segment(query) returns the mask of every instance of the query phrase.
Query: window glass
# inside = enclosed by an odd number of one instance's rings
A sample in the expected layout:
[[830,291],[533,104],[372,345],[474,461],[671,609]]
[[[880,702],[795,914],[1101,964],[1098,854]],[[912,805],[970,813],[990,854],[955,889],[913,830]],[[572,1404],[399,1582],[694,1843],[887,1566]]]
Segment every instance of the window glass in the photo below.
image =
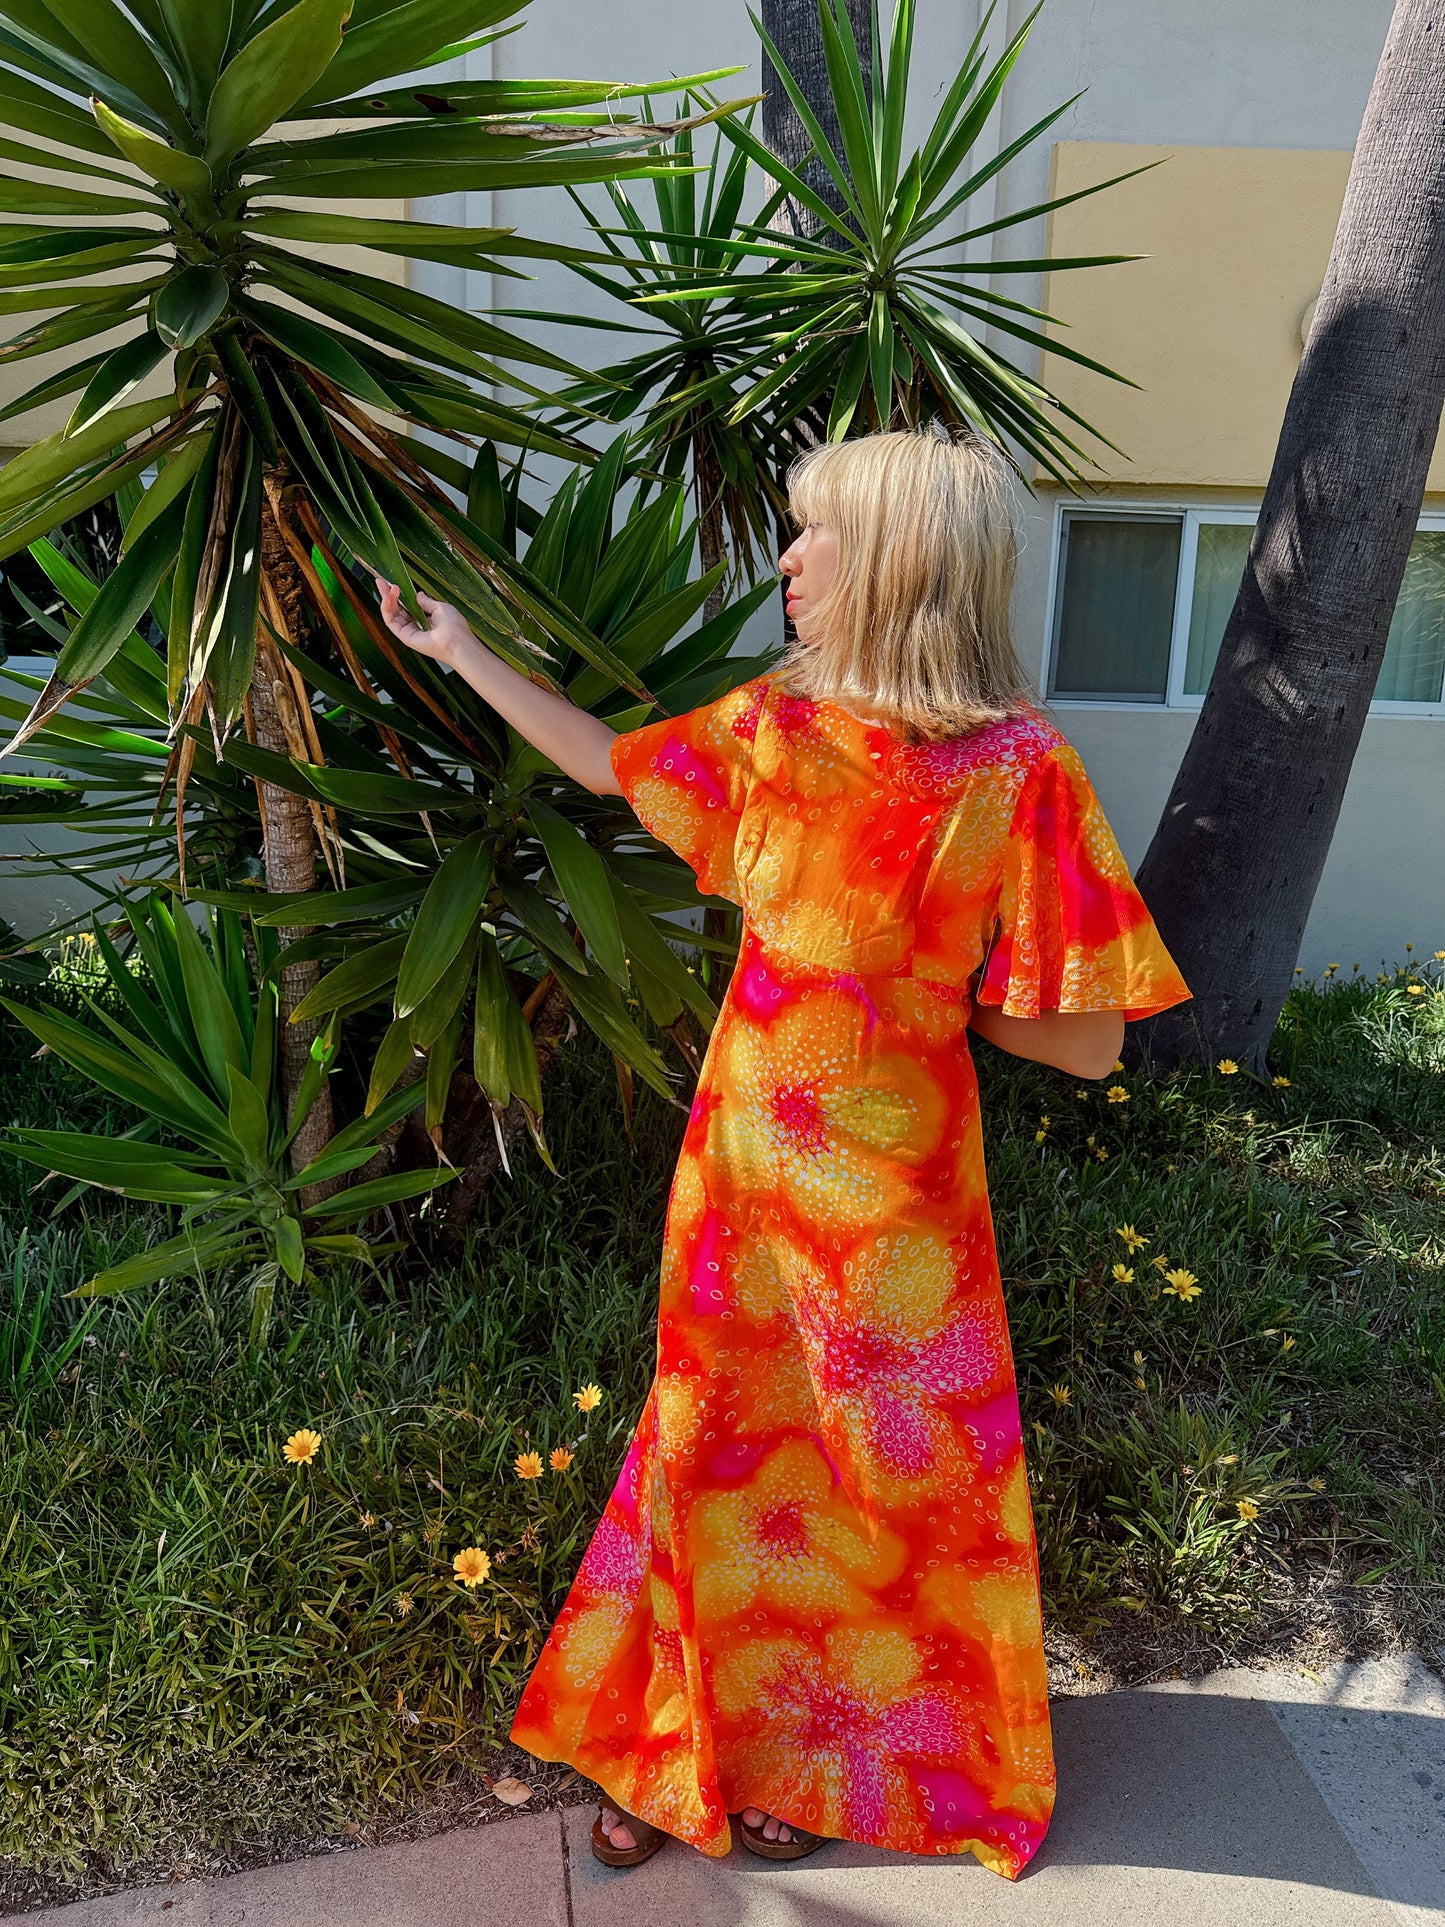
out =
[[[1414,536],[1374,695],[1377,700],[1438,704],[1445,694],[1445,530],[1423,530]],[[1253,523],[1200,521],[1198,527],[1183,689],[1187,695],[1202,695],[1207,688],[1239,586],[1253,532]]]
[[1182,524],[1179,518],[1118,518],[1071,515],[1065,518],[1057,637],[1051,695],[1162,701],[1166,697]]
[[1411,548],[1374,696],[1380,700],[1435,703],[1442,699],[1442,682],[1445,678],[1445,531],[1429,530],[1416,533]]
[[1203,522],[1199,523],[1184,682],[1185,694],[1203,695],[1212,674],[1227,622],[1235,600],[1255,525],[1247,523]]

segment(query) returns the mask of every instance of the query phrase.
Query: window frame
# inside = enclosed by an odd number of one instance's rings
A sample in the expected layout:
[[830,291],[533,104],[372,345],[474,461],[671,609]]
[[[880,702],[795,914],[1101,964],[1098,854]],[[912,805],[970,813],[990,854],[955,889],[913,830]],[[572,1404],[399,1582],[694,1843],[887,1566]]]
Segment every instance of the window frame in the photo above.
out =
[[[1063,612],[1063,565],[1065,528],[1068,520],[1170,520],[1181,524],[1179,559],[1165,693],[1162,698],[1046,694],[1050,708],[1165,713],[1176,711],[1198,713],[1205,695],[1184,692],[1200,523],[1254,524],[1260,507],[1218,507],[1180,501],[1129,499],[1080,505],[1056,498],[1053,512],[1045,637],[1044,688],[1051,692]],[[1419,720],[1445,717],[1445,690],[1440,701],[1425,703],[1371,698],[1370,717],[1400,716]],[[1417,517],[1416,532],[1445,532],[1445,510],[1428,510]]]

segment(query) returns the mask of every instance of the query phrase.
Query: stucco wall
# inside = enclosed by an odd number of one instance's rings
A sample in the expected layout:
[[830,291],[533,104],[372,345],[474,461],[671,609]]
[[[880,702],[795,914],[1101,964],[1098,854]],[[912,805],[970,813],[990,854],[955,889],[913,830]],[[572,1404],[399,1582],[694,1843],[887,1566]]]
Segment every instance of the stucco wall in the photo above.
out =
[[[1066,98],[1085,90],[1049,136],[998,178],[995,212],[1026,208],[1047,199],[1054,142],[1192,149],[1298,150],[1299,161],[1271,164],[1312,179],[1309,248],[1319,254],[1320,179],[1336,180],[1355,136],[1392,7],[1387,0],[1173,0],[1048,0],[1005,93],[992,138],[1009,142]],[[1432,949],[1445,942],[1445,790],[1435,779],[1445,742],[1445,720],[1375,719],[1367,728],[1302,957],[1309,968],[1397,955],[1407,939]],[[687,9],[662,8],[653,0],[535,0],[521,30],[497,43],[489,58],[495,73],[656,78],[746,61],[728,93],[756,92],[759,68],[745,0]],[[1192,725],[1193,715],[1159,709],[1060,705],[1054,714],[1084,755],[1132,862],[1142,856]],[[1116,291],[1078,321],[1079,345],[1136,377],[1158,375],[1158,343],[1140,334],[1130,268],[1107,272]],[[1017,622],[1023,655],[1042,668],[1056,496],[1044,489],[1025,505]],[[916,124],[951,76],[978,22],[977,0],[919,0]],[[530,232],[578,237],[578,218],[561,194],[470,196],[437,216],[515,224]],[[494,298],[508,304],[596,312],[604,300],[561,272],[543,268],[534,283],[498,282]],[[997,238],[998,255],[1038,256],[1046,240],[1041,218]],[[1272,444],[1273,424],[1258,432],[1248,472],[1216,467],[1213,478],[1246,481],[1260,472],[1260,449]],[[1006,0],[995,16],[995,38],[1023,23],[1028,0]],[[572,332],[571,352],[611,359],[622,346]],[[1184,483],[1155,441],[1151,479],[1156,488]],[[469,276],[465,295],[480,305],[493,293],[481,277]],[[1007,292],[1036,301],[1042,288],[1026,279],[1011,280]],[[422,268],[415,279],[441,293],[447,270]],[[1249,494],[1196,492],[1189,498],[1248,504]],[[1138,492],[1142,474],[1125,469],[1112,492]],[[1209,179],[1210,155],[1196,153],[1186,163]],[[1096,207],[1100,233],[1110,232],[1109,201]],[[1429,907],[1436,905],[1442,929],[1424,928]],[[1292,285],[1276,302],[1282,313],[1299,293]],[[1124,230],[1129,207],[1121,200],[1114,209]],[[1218,246],[1228,247],[1228,222],[1220,223]],[[1228,315],[1212,286],[1201,291]],[[1155,405],[1161,431],[1171,424]]]

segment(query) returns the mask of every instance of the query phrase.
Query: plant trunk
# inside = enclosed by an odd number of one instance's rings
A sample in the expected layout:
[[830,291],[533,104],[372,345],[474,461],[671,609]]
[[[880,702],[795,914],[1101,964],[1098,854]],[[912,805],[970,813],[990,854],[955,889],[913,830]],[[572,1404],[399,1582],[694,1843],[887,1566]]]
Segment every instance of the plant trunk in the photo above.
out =
[[[262,828],[265,880],[269,893],[309,892],[317,886],[316,842],[312,808],[305,799],[257,779]],[[290,758],[298,753],[298,730],[295,693],[263,621],[250,690],[249,719],[252,738],[258,746]],[[314,1040],[323,1028],[320,1019],[291,1024],[289,1016],[319,979],[318,963],[289,964],[281,973],[279,988],[281,1084],[289,1121]],[[294,636],[304,594],[303,584],[275,518],[273,490],[269,489],[263,506],[261,566],[289,635]],[[331,1091],[325,1083],[290,1149],[293,1170],[300,1170],[333,1135]],[[277,932],[282,947],[309,933],[286,926]]]
[[[713,446],[700,426],[693,433],[693,475],[698,517],[698,538],[701,572],[705,574],[718,565],[729,562],[722,497],[723,478]],[[726,574],[710,592],[704,606],[703,620],[708,621],[720,613],[726,601],[727,579]]]
[[1194,995],[1192,1002],[1130,1029],[1130,1055],[1161,1065],[1225,1054],[1259,1072],[1287,992],[1379,671],[1438,433],[1445,386],[1445,0],[1398,0],[1364,119],[1326,277],[1292,394],[1246,567],[1199,719],[1137,881]]
[[[761,21],[831,146],[841,159],[841,143],[837,109],[827,70],[818,10],[828,0],[762,0]],[[765,146],[791,171],[800,172],[807,184],[839,214],[844,209],[832,177],[816,158],[804,161],[813,144],[768,55],[763,54],[762,138]],[[793,418],[784,429],[784,439],[800,453],[826,439],[831,398],[823,396]],[[857,40],[864,79],[871,99],[873,66],[873,21],[878,0],[846,0],[846,8]],[[770,223],[780,233],[809,239],[830,236],[815,213],[787,197]],[[786,612],[787,580],[780,583],[785,643],[791,644],[794,632]],[[779,517],[779,535],[784,551],[794,539],[785,518]]]
[[[762,24],[786,62],[790,74],[837,153],[840,141],[838,117],[826,67],[818,12],[819,0],[762,0]],[[831,177],[816,159],[803,163],[813,144],[769,57],[763,56],[762,141],[791,171],[800,172],[809,185],[838,213],[843,207]],[[857,39],[864,76],[871,89],[873,16],[876,0],[845,0]],[[819,232],[819,217],[789,198],[780,208],[771,225],[780,231],[810,239]]]

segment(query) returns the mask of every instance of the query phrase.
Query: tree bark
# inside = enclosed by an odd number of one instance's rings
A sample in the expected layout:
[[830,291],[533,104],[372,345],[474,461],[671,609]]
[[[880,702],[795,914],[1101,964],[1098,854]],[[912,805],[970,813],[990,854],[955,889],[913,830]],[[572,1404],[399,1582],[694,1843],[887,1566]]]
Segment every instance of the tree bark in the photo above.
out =
[[[782,55],[791,75],[836,152],[840,152],[839,122],[825,62],[818,13],[819,0],[763,0],[761,14],[763,26]],[[781,83],[769,56],[763,55],[762,141],[790,170],[797,172],[838,213],[843,205],[831,177],[816,158],[803,163],[813,143]],[[845,0],[857,39],[865,80],[872,87],[872,23],[875,0]],[[817,216],[789,198],[778,211],[772,225],[780,231],[812,239],[821,225]]]
[[[316,839],[311,807],[305,799],[258,779],[256,784],[261,814],[265,879],[269,893],[311,891],[317,887]],[[295,694],[263,623],[250,690],[249,719],[252,738],[257,745],[288,757],[297,756],[300,746]],[[282,970],[279,987],[281,1075],[288,1122],[321,1020],[291,1024],[290,1015],[319,980],[320,966],[314,962],[291,965]],[[294,637],[305,591],[275,516],[272,490],[263,505],[261,565],[264,579],[277,600],[286,632]],[[330,1088],[324,1083],[291,1148],[292,1169],[301,1170],[334,1134]],[[284,926],[277,932],[282,947],[310,933]]]
[[1445,0],[1398,0],[1359,137],[1335,241],[1239,590],[1200,715],[1137,882],[1194,995],[1192,1002],[1130,1029],[1129,1054],[1161,1065],[1225,1054],[1259,1072],[1287,992],[1379,671],[1438,433],[1445,386]]
[[[698,518],[698,542],[701,571],[704,575],[720,563],[729,562],[722,497],[723,479],[714,448],[699,423],[692,436],[693,476]],[[725,574],[708,595],[703,611],[703,621],[709,621],[720,613],[726,602],[728,578]]]

